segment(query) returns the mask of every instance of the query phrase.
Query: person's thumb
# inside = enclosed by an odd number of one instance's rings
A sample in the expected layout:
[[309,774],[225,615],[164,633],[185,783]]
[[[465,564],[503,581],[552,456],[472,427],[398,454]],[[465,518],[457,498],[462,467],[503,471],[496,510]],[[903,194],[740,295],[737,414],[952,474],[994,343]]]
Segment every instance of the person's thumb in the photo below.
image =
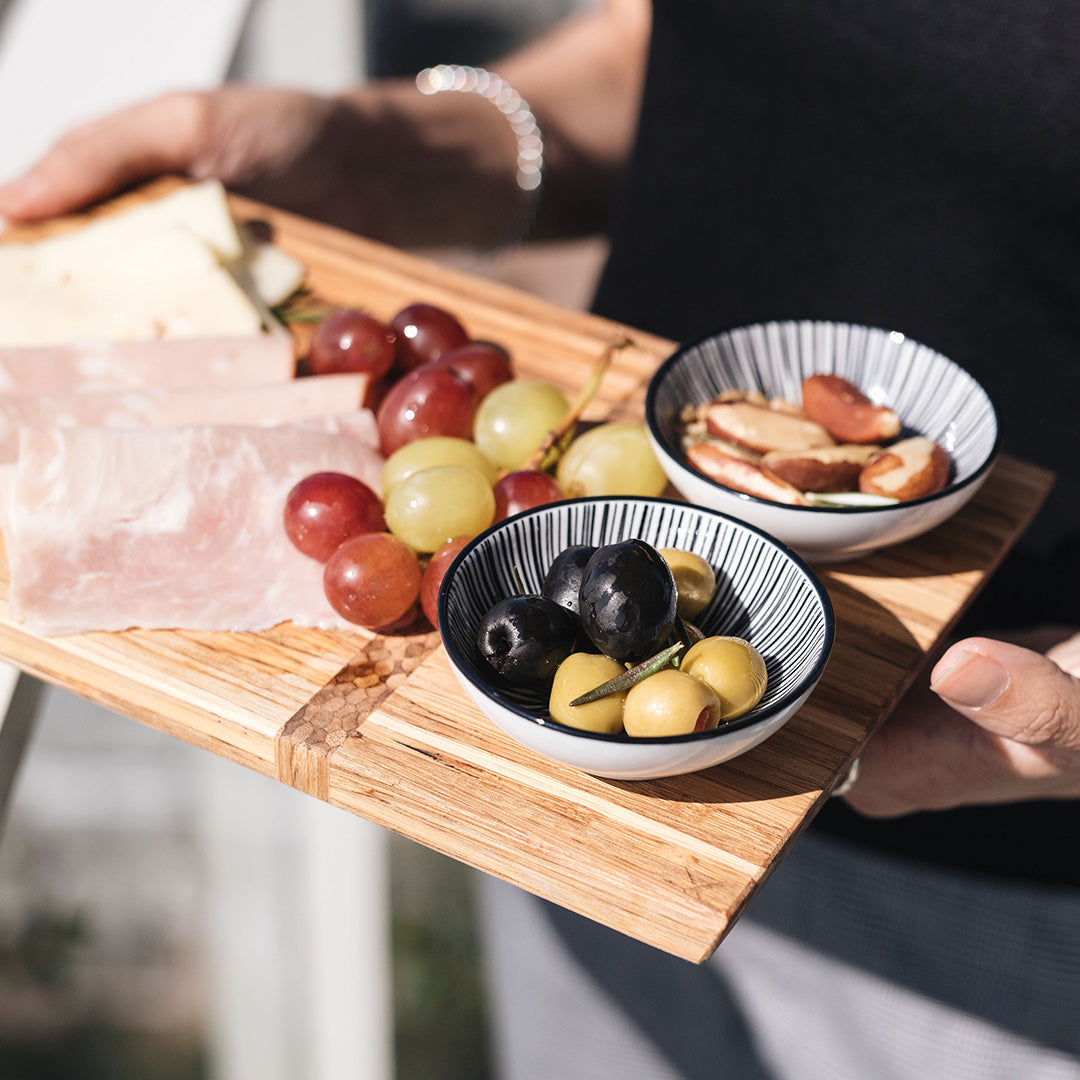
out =
[[1080,682],[1045,656],[1009,643],[985,638],[967,638],[951,646],[933,668],[930,688],[947,704],[983,729],[1014,742],[1048,751],[1080,751]]

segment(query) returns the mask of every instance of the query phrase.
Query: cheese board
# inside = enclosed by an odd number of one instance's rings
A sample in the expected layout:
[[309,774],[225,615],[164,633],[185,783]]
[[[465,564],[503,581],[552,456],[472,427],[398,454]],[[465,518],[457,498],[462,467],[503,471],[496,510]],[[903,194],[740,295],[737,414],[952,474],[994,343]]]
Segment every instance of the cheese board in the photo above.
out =
[[[395,634],[315,630],[284,624],[256,634],[146,629],[45,638],[28,632],[9,614],[6,560],[0,567],[0,656],[28,673],[284,783],[684,959],[700,963],[712,953],[822,803],[875,727],[915,678],[1036,512],[1053,479],[1045,469],[1002,455],[979,494],[953,519],[917,540],[818,572],[835,609],[837,632],[832,657],[814,694],[792,721],[761,745],[727,764],[679,778],[631,782],[599,779],[541,758],[493,728],[463,695],[435,631]],[[584,418],[640,420],[648,379],[675,343],[594,316],[564,309],[514,288],[237,197],[230,198],[236,218],[272,232],[275,244],[304,264],[309,295],[321,303],[363,306],[381,318],[418,299],[455,311],[475,337],[499,342],[510,350],[518,375],[557,383],[572,395],[582,389],[614,340],[626,335]]]

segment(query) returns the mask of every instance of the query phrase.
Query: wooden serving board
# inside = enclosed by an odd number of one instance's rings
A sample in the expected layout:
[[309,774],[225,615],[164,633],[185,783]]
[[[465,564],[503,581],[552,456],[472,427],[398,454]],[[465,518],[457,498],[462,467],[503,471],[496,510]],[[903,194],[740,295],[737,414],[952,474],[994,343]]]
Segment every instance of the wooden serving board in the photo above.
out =
[[[0,565],[0,655],[27,672],[274,778],[675,955],[699,963],[712,953],[879,722],[896,702],[1035,513],[1052,482],[1046,471],[1004,456],[974,500],[956,518],[924,537],[868,558],[821,571],[838,619],[835,650],[818,688],[801,712],[770,740],[728,764],[693,775],[646,783],[597,779],[544,760],[494,729],[460,692],[435,632],[393,637],[282,627],[260,634],[134,631],[46,639],[27,633],[9,617],[6,565]],[[311,292],[325,302],[364,306],[384,319],[415,299],[443,305],[458,315],[475,337],[498,341],[511,349],[519,375],[560,383],[571,394],[581,388],[620,328],[595,316],[571,312],[507,287],[237,198],[237,215],[269,222],[280,245],[306,262]],[[586,417],[640,418],[648,377],[674,344],[631,330],[634,345],[619,353]]]

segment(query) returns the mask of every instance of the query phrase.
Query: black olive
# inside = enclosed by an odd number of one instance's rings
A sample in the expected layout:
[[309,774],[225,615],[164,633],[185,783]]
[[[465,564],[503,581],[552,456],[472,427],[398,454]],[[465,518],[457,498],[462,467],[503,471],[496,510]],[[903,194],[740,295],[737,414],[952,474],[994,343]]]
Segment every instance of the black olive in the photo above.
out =
[[541,594],[576,614],[580,614],[579,592],[585,566],[589,559],[596,550],[596,546],[586,545],[574,545],[563,550],[554,560],[548,570],[541,587]]
[[481,619],[476,638],[480,654],[504,680],[519,687],[550,683],[560,663],[575,649],[576,626],[573,615],[550,599],[536,595],[511,597],[497,602]]
[[601,652],[621,662],[635,664],[652,656],[663,648],[673,631],[677,604],[677,592],[673,575],[669,565],[655,548],[643,541],[636,539],[599,547],[587,562],[580,589],[580,612],[584,629]]
[[596,647],[582,627],[579,610],[579,593],[585,565],[597,547],[590,545],[575,545],[564,549],[553,561],[542,583],[541,594],[569,611],[574,619],[578,651],[597,652]]

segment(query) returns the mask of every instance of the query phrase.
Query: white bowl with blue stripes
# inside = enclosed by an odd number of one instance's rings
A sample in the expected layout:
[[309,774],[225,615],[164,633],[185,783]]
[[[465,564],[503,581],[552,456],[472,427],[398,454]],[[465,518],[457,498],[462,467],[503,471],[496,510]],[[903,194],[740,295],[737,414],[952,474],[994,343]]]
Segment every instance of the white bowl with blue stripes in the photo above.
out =
[[[780,321],[751,325],[716,334],[679,349],[661,365],[651,380],[646,399],[646,424],[650,441],[673,487],[692,503],[723,511],[766,530],[815,564],[846,561],[913,538],[935,528],[962,508],[984,483],[998,451],[999,436],[995,410],[985,390],[968,372],[944,355],[895,331],[826,321]],[[850,508],[803,507],[781,504],[735,491],[705,476],[689,465],[681,447],[679,412],[687,405],[701,405],[726,390],[754,390],[798,404],[804,377],[819,373],[835,374],[850,380],[875,402],[893,408],[903,423],[902,437],[921,435],[937,441],[950,455],[953,465],[949,484],[937,494],[892,505]]]
[[[706,769],[742,754],[780,729],[801,707],[818,682],[830,654],[835,631],[832,605],[818,578],[802,559],[761,531],[718,512],[667,499],[612,497],[566,500],[523,512],[495,525],[466,545],[445,575],[440,592],[438,615],[442,639],[452,667],[467,696],[493,724],[521,743],[545,757],[598,776],[629,780],[653,779]],[[545,573],[558,554],[573,544],[602,545],[637,538],[658,548],[673,547],[693,552],[710,562],[719,583],[711,602],[693,622],[705,633],[745,637],[762,653],[768,670],[767,688],[761,702],[749,713],[715,729],[682,736],[637,738],[588,732],[561,725],[548,717],[548,688],[520,690],[495,683],[490,669],[478,652],[475,635],[482,616],[497,601],[520,592],[539,593]]]

